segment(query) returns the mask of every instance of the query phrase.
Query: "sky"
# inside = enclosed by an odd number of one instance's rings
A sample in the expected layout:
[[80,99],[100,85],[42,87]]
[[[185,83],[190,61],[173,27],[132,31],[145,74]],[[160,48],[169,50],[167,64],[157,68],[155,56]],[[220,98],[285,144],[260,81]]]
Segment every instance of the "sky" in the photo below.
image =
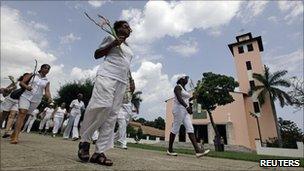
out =
[[[303,79],[303,1],[249,1],[160,1],[107,1],[1,1],[1,87],[9,84],[8,75],[12,75],[16,78],[24,72],[31,72],[35,66],[34,59],[38,59],[38,64],[49,63],[52,67],[48,77],[51,82],[51,94],[55,97],[60,86],[74,80],[82,80],[86,78],[94,78],[98,67],[102,60],[95,60],[93,54],[101,41],[107,34],[92,23],[84,16],[83,12],[87,12],[91,17],[97,18],[97,14],[105,16],[112,22],[122,19],[128,21],[133,31],[128,41],[135,54],[131,67],[132,74],[135,80],[137,91],[142,91],[142,102],[139,116],[151,121],[160,116],[165,118],[165,100],[172,97],[176,80],[179,75],[188,74],[194,83],[201,78],[203,72],[212,72],[232,76],[237,79],[235,66],[233,57],[227,45],[236,41],[235,36],[249,32],[255,37],[262,36],[264,50],[261,55],[263,63],[269,66],[272,72],[284,69],[288,70],[287,79],[296,76]],[[276,103],[278,116],[296,122],[303,131],[303,110],[295,112],[294,108],[289,106],[282,108]]]

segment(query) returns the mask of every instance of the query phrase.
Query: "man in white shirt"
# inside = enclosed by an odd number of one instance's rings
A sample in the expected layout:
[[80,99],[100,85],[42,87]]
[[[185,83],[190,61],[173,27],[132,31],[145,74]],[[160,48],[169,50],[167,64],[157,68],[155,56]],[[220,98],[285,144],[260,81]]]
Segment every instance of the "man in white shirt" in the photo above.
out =
[[73,100],[70,105],[70,109],[69,120],[64,132],[63,137],[64,139],[68,139],[70,135],[70,134],[72,130],[72,138],[74,141],[78,139],[79,139],[78,126],[81,115],[81,110],[82,112],[85,108],[84,102],[82,101],[83,97],[83,94],[79,93],[77,96],[77,99]]
[[[85,162],[89,161],[93,163],[97,163],[103,165],[112,166],[113,162],[105,156],[104,152],[113,147],[114,131],[115,124],[118,112],[122,104],[123,97],[126,90],[127,79],[130,72],[130,65],[133,54],[129,46],[125,41],[129,36],[131,32],[129,25],[126,21],[118,21],[114,23],[114,29],[118,38],[116,39],[112,36],[107,36],[95,52],[95,59],[101,58],[105,56],[104,61],[98,70],[91,98],[84,115],[84,118],[81,129],[81,141],[79,145],[78,157]],[[95,153],[90,157],[89,152],[91,139],[93,134],[97,129],[99,131],[99,135],[95,145],[96,146]]]

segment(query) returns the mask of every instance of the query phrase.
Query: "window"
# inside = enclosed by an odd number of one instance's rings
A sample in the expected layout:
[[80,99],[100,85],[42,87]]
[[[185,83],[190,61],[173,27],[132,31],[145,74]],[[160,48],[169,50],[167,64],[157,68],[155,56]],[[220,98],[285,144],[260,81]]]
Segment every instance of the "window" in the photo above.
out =
[[253,102],[254,112],[256,113],[260,113],[260,109],[259,104],[258,102]]
[[255,87],[255,84],[253,80],[249,81],[249,82],[251,90]]
[[248,44],[247,47],[248,51],[253,51],[253,45],[252,44]]
[[238,48],[239,54],[244,53],[244,51],[243,46],[239,46]]
[[246,61],[246,64],[247,70],[252,70],[252,66],[250,61]]

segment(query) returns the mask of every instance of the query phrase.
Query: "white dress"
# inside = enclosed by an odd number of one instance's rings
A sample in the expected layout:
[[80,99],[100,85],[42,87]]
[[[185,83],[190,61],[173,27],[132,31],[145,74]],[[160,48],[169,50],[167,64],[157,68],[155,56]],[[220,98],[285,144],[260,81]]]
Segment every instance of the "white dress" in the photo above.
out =
[[[183,124],[185,126],[187,134],[188,133],[193,133],[194,131],[192,123],[191,118],[186,109],[182,104],[180,104],[176,96],[177,95],[174,95],[173,104],[173,114],[174,118],[173,121],[173,125],[171,131],[175,135],[179,133],[180,126]],[[185,103],[188,104],[189,104],[189,100],[191,96],[191,94],[186,91],[182,86],[178,84],[177,86],[180,86],[182,90],[181,92],[181,96]]]

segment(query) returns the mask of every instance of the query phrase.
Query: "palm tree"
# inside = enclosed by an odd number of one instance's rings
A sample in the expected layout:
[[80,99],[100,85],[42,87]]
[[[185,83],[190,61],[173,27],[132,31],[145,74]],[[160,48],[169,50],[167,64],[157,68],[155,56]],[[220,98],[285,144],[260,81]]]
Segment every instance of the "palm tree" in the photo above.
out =
[[274,73],[270,73],[268,68],[269,67],[265,66],[265,71],[264,75],[253,73],[253,78],[254,78],[262,84],[258,85],[252,88],[249,92],[250,96],[254,92],[258,91],[258,95],[257,97],[260,104],[261,105],[265,104],[265,99],[270,96],[270,101],[273,113],[276,128],[278,137],[279,147],[282,147],[283,142],[282,144],[281,132],[278,124],[277,115],[275,107],[274,101],[278,99],[280,103],[280,106],[283,107],[286,105],[291,105],[292,103],[292,99],[286,92],[279,88],[278,89],[279,86],[287,88],[291,86],[291,84],[286,79],[282,78],[287,72],[286,70],[278,71]]
[[142,100],[140,96],[142,93],[141,91],[137,91],[133,93],[132,96],[131,102],[134,106],[137,113],[139,112],[140,102],[141,104]]

